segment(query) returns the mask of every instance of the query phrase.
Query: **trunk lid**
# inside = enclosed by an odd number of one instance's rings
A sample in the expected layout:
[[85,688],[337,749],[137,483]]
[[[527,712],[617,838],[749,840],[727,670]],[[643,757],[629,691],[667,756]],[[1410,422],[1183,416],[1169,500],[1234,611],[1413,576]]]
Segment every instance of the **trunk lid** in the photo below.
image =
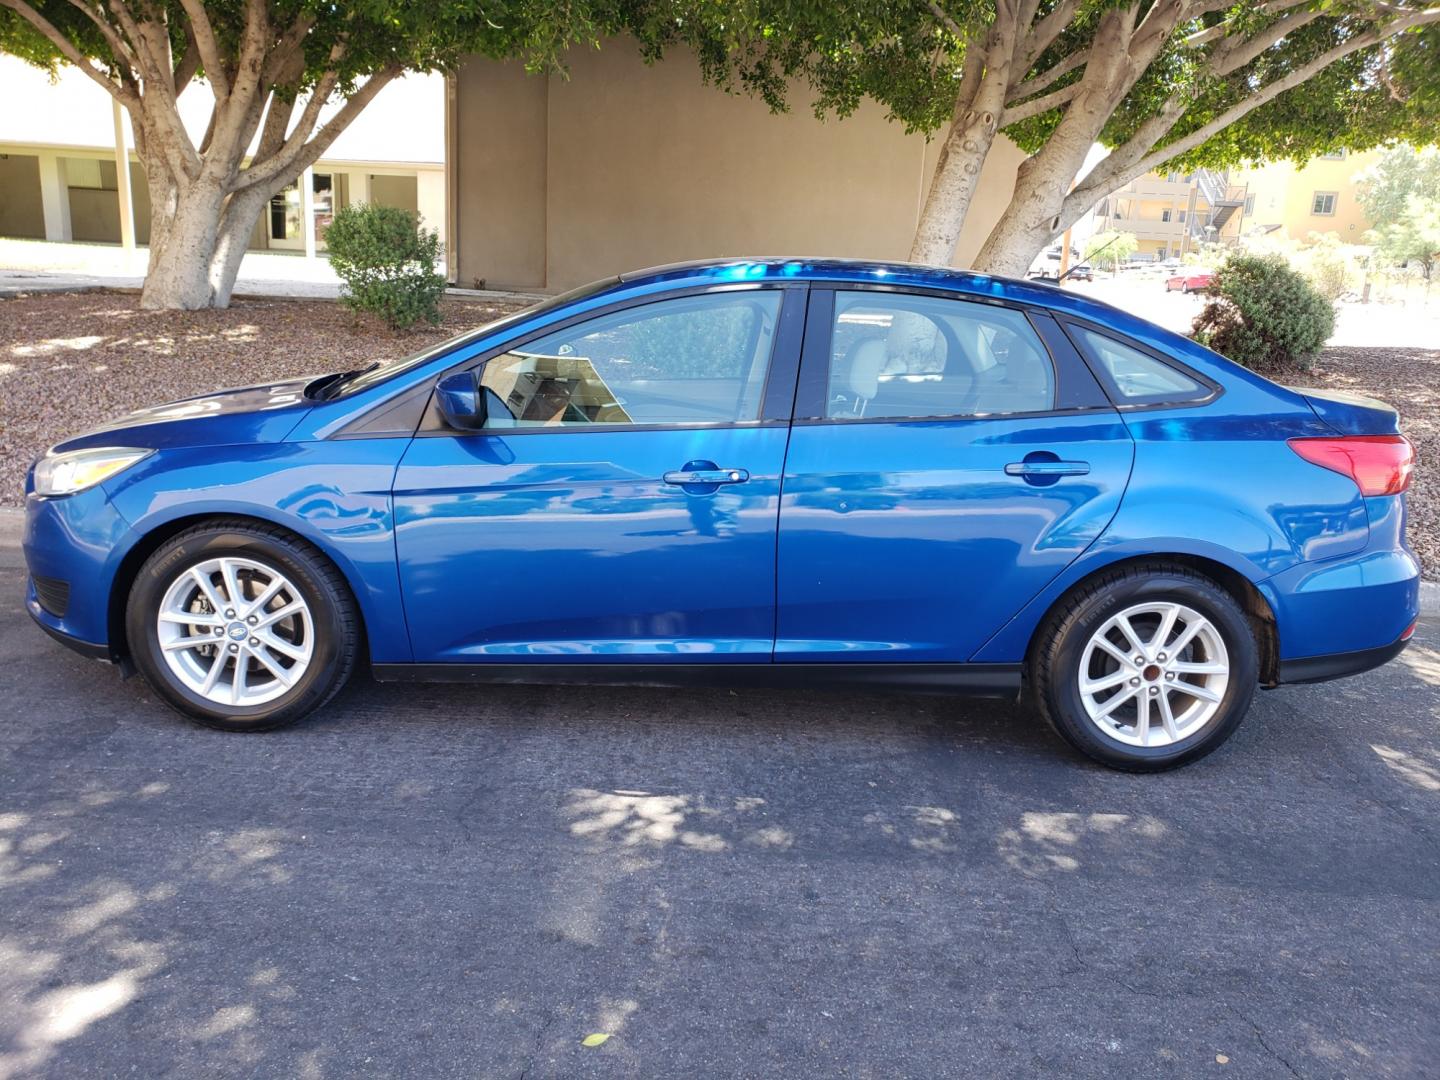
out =
[[1301,395],[1320,419],[1342,435],[1382,435],[1399,433],[1399,414],[1392,406],[1373,398],[1340,390],[1291,387],[1293,391]]

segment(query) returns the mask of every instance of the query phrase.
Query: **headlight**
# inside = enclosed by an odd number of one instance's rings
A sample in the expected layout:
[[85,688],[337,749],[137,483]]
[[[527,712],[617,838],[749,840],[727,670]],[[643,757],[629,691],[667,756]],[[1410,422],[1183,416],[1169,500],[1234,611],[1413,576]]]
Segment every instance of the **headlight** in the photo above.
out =
[[89,488],[120,472],[153,453],[153,450],[116,447],[101,447],[58,453],[48,453],[36,463],[34,470],[34,491],[40,496],[55,496],[72,494]]

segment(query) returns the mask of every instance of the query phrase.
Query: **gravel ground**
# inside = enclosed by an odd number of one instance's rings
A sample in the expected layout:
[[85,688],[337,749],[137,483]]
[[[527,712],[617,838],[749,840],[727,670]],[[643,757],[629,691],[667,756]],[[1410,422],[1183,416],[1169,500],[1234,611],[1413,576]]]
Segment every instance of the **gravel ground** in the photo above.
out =
[[1313,371],[1280,381],[1293,385],[1320,386],[1366,394],[1381,399],[1397,409],[1401,417],[1401,428],[1415,445],[1418,465],[1408,501],[1410,542],[1420,556],[1427,580],[1440,576],[1440,349],[1335,347],[1325,350]]
[[0,302],[0,505],[18,505],[22,499],[24,473],[31,461],[54,442],[134,409],[227,387],[357,367],[375,359],[404,355],[513,311],[518,306],[450,300],[443,304],[443,325],[394,332],[331,301],[238,300],[227,310],[193,312],[141,311],[132,293],[43,294]]
[[[0,302],[0,505],[18,505],[27,465],[50,444],[100,421],[143,406],[224,387],[353,367],[374,359],[407,353],[510,312],[515,306],[457,301],[445,303],[443,327],[392,333],[330,301],[239,300],[228,311],[142,312],[130,293],[49,294]],[[1404,429],[1416,443],[1420,465],[1410,501],[1411,538],[1431,578],[1440,572],[1440,482],[1432,478],[1440,453],[1440,349],[1339,347],[1326,350],[1314,371],[1281,377],[1283,383],[1338,387],[1379,397],[1400,409]]]

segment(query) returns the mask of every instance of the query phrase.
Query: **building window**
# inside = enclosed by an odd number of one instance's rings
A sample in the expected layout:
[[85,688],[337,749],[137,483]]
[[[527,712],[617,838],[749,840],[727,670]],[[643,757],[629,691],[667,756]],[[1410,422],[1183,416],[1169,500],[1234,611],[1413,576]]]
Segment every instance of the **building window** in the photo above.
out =
[[1346,152],[1343,148],[1339,150],[1333,151],[1321,154],[1320,157],[1325,160],[1344,160],[1346,156]]
[[1313,197],[1311,214],[1318,216],[1333,216],[1335,212],[1337,193],[1331,192],[1316,192]]
[[1180,210],[1178,213],[1178,221],[1182,223],[1186,222],[1187,218],[1187,210]]
[[1163,209],[1161,213],[1161,222],[1170,222],[1172,219],[1172,209]]
[[1243,213],[1247,216],[1253,215],[1256,203],[1256,194],[1248,194],[1245,200]]

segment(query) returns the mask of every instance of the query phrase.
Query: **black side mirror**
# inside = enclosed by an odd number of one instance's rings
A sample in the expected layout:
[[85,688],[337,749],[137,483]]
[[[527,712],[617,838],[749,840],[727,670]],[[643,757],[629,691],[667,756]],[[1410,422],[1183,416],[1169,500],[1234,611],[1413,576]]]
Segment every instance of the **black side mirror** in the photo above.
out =
[[459,430],[477,430],[484,427],[486,419],[486,400],[479,383],[479,371],[473,370],[453,374],[441,379],[436,386],[435,397],[437,408],[448,425]]

